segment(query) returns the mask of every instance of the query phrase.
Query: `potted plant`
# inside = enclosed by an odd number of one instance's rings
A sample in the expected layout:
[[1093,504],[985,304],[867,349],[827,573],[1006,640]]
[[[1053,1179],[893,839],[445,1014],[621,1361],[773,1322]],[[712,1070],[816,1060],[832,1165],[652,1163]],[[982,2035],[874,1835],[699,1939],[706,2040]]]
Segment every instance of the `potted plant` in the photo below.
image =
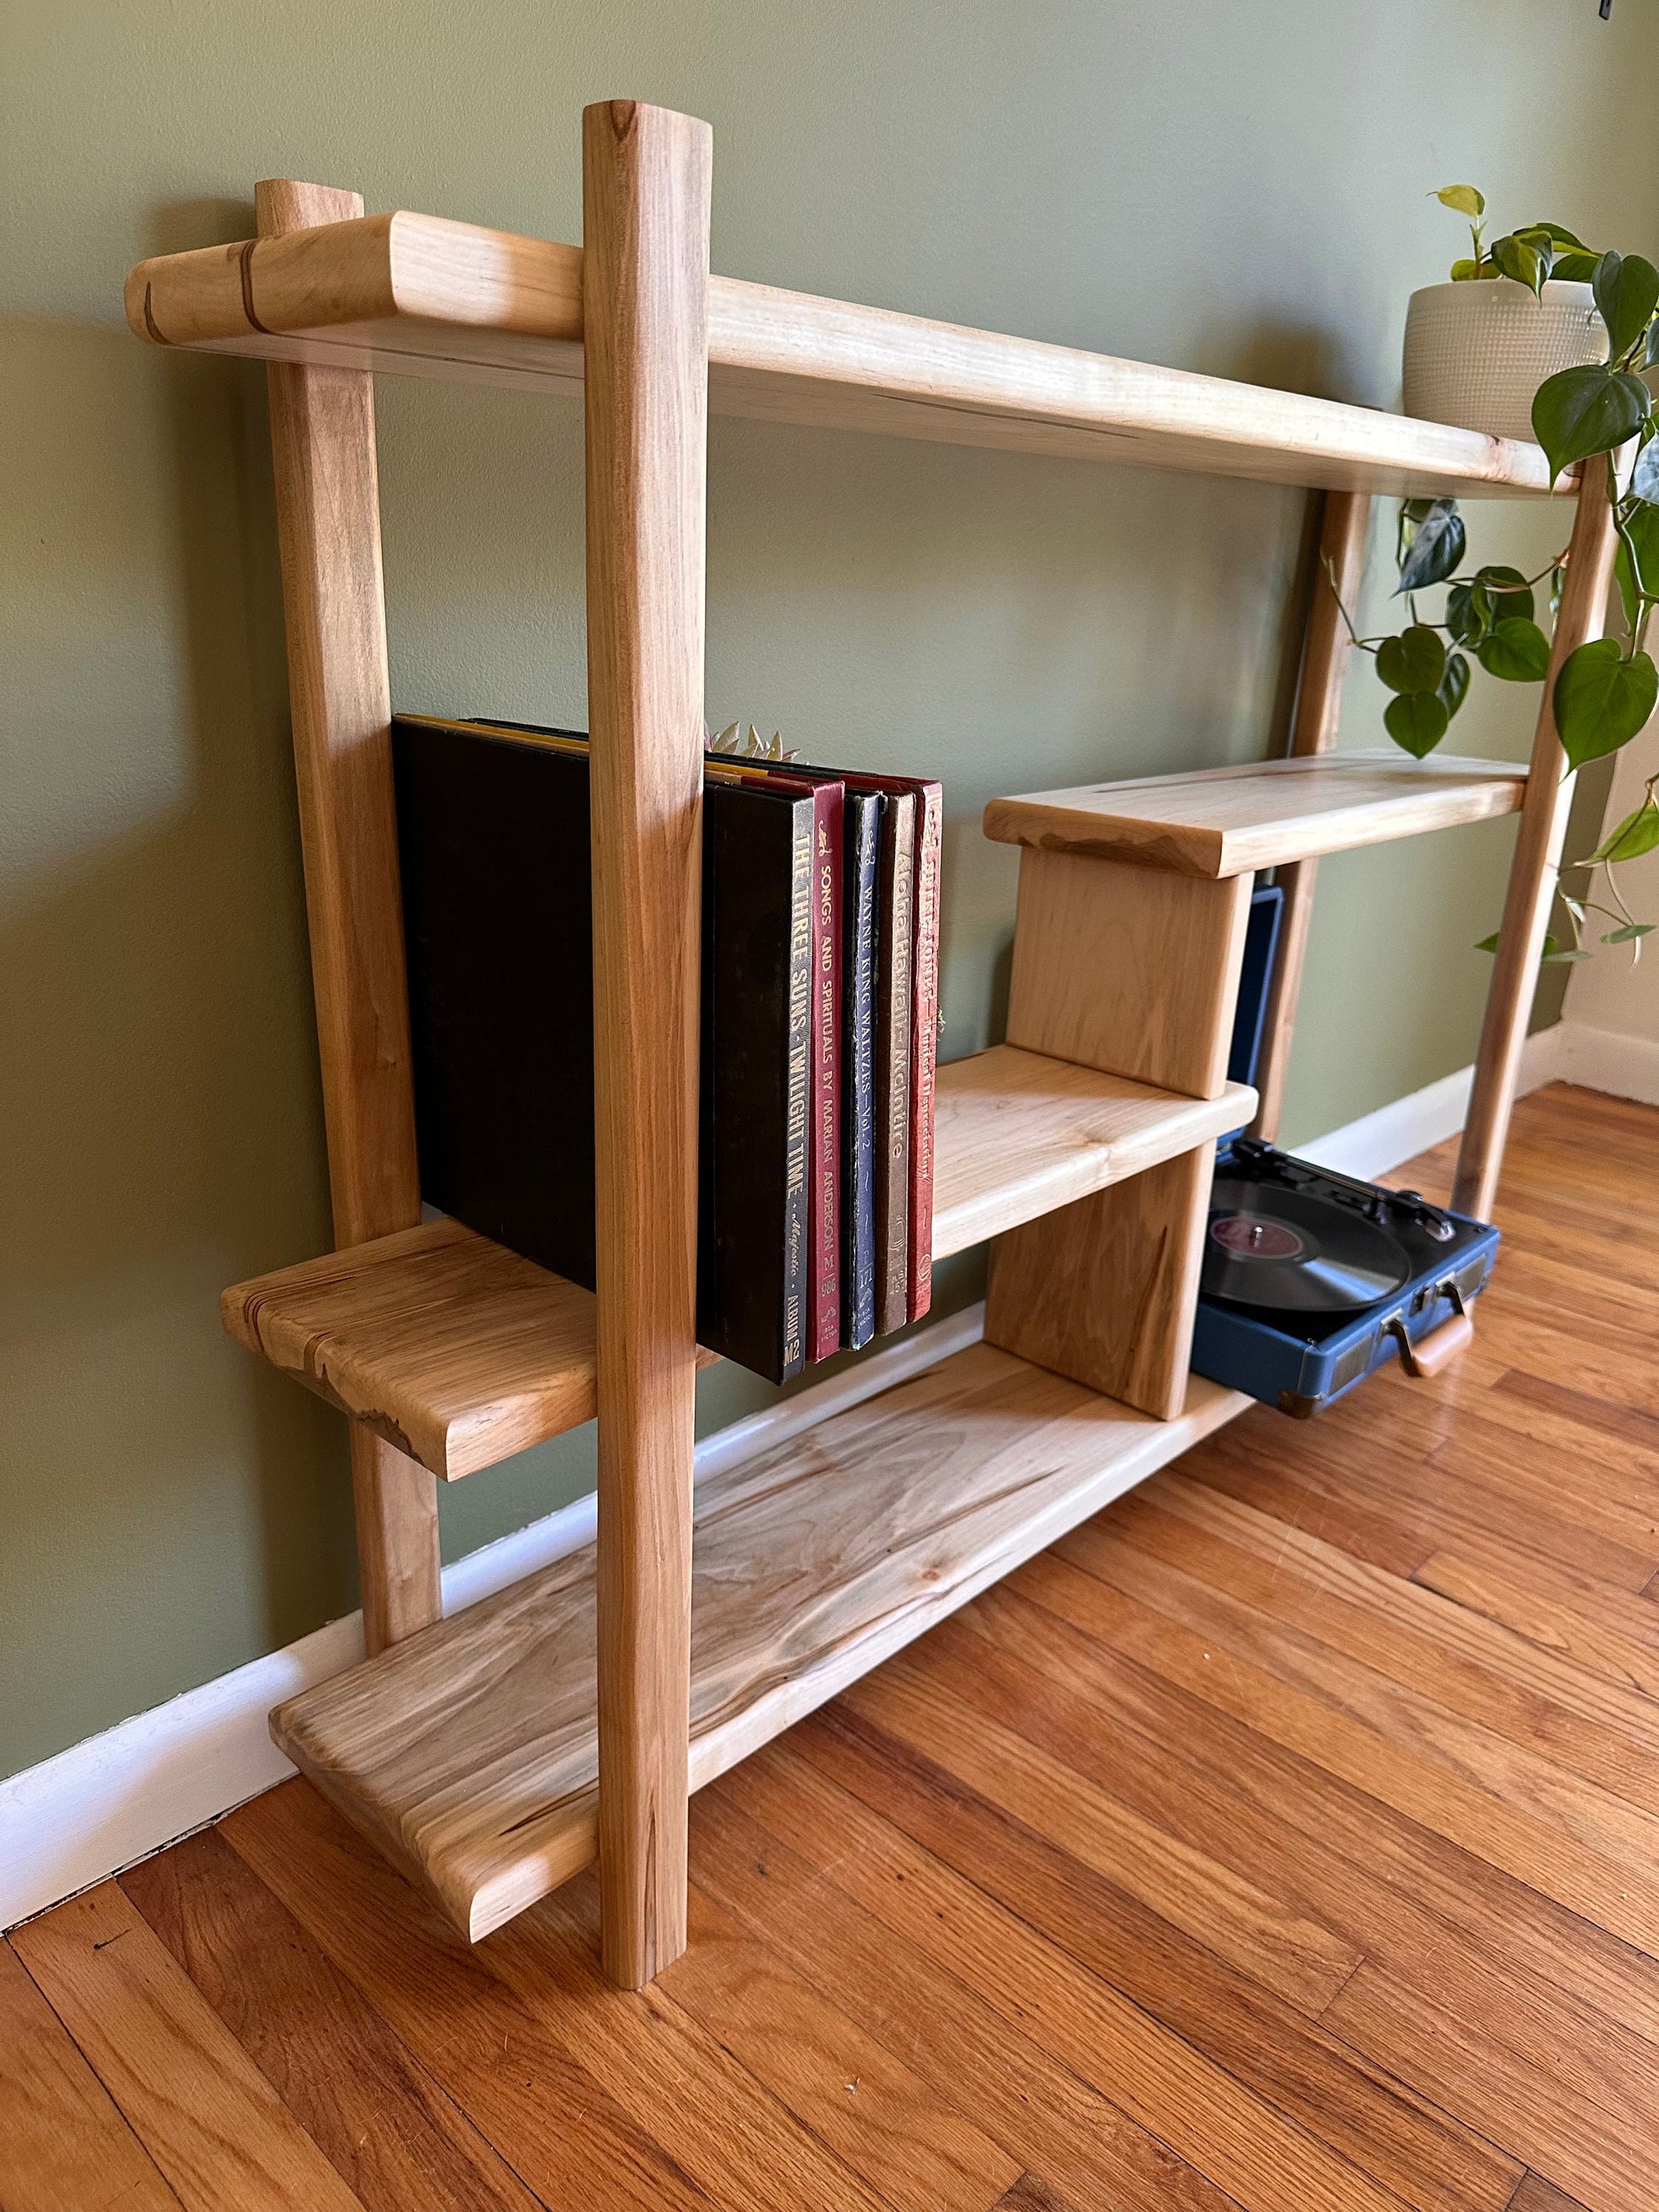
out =
[[[1547,457],[1553,480],[1571,464],[1610,470],[1618,545],[1615,565],[1624,630],[1580,646],[1562,662],[1553,684],[1553,713],[1570,771],[1620,750],[1644,730],[1659,702],[1659,671],[1647,646],[1659,595],[1659,418],[1640,371],[1659,365],[1659,269],[1642,257],[1608,252],[1593,258],[1589,282],[1601,338],[1596,360],[1573,364],[1547,377],[1532,398],[1529,426]],[[1438,745],[1470,688],[1473,664],[1502,681],[1540,682],[1549,673],[1550,641],[1537,619],[1536,592],[1547,582],[1551,613],[1559,599],[1565,551],[1530,577],[1495,564],[1460,574],[1468,548],[1465,525],[1453,500],[1405,501],[1396,535],[1398,586],[1409,620],[1399,634],[1360,638],[1345,607],[1342,611],[1356,646],[1374,657],[1378,676],[1392,695],[1382,719],[1394,742],[1419,759]],[[1601,942],[1638,945],[1656,924],[1638,921],[1625,906],[1613,869],[1659,847],[1659,776],[1638,806],[1588,855],[1565,866],[1589,872],[1585,896],[1565,901],[1573,929],[1567,944],[1547,943],[1547,958],[1587,958],[1583,936],[1592,912],[1613,926],[1600,932]],[[1547,245],[1534,247],[1538,266],[1522,264],[1529,285],[1562,256]],[[1419,602],[1443,586],[1447,595],[1437,618]]]
[[1470,221],[1474,252],[1453,264],[1449,282],[1416,290],[1409,302],[1404,343],[1403,405],[1406,414],[1513,439],[1530,438],[1530,407],[1535,391],[1551,375],[1601,359],[1607,342],[1591,281],[1598,257],[1560,224],[1539,222],[1485,243],[1485,198],[1471,185],[1452,185],[1440,189],[1437,199]]

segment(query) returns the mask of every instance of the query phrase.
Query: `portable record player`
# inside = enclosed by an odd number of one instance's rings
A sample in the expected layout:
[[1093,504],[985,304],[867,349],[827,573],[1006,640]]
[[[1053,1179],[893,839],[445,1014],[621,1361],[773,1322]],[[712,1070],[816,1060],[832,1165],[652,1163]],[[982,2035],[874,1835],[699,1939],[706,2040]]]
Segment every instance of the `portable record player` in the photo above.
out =
[[[1499,1239],[1498,1230],[1431,1204],[1413,1191],[1396,1192],[1335,1174],[1239,1133],[1219,1145],[1205,1245],[1192,1361],[1194,1370],[1300,1418],[1309,1418],[1396,1355],[1413,1375],[1437,1373],[1469,1340],[1468,1308],[1489,1277]],[[1283,893],[1270,886],[1254,894],[1230,1076],[1251,1081],[1260,1046]]]

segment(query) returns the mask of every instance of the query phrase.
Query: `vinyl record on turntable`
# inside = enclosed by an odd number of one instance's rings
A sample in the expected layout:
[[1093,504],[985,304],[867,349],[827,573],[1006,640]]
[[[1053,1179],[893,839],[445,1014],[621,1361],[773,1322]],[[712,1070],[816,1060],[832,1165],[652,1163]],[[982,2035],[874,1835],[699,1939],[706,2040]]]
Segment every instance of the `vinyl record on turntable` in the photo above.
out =
[[1286,1311],[1328,1313],[1363,1308],[1390,1296],[1408,1280],[1412,1272],[1410,1258],[1393,1234],[1356,1212],[1291,1188],[1220,1179],[1214,1184],[1201,1275],[1204,1293],[1234,1303]]

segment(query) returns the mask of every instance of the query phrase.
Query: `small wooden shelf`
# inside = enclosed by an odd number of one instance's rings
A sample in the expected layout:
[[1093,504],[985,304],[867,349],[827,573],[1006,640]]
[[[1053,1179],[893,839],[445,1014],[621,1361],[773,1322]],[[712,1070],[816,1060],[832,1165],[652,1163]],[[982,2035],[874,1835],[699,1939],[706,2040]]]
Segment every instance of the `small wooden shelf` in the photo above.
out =
[[[708,1783],[1033,1554],[1243,1409],[1249,1400],[1194,1377],[1183,1413],[1169,1422],[1152,1419],[982,1344],[700,1486],[695,1507],[690,1786]],[[474,1941],[580,1870],[596,1853],[595,1557],[591,1547],[279,1706],[270,1720],[275,1741]]]
[[[1442,424],[717,276],[708,283],[709,403],[715,412],[954,443],[1382,494],[1470,496],[1548,493],[1548,469],[1540,448]],[[125,301],[132,329],[152,343],[577,394],[584,379],[582,249],[401,211],[143,261],[130,275]]]
[[[221,1302],[226,1328],[240,1342],[447,1480],[457,1480],[585,1421],[595,1414],[594,1302],[590,1293],[446,1218],[233,1285]],[[1249,1121],[1255,1093],[1234,1085],[1215,1100],[1196,1100],[1006,1046],[939,1068],[935,1165],[935,1256],[946,1256],[1186,1152]]]
[[1133,862],[1193,877],[1218,879],[1518,811],[1524,802],[1528,771],[1522,766],[1477,758],[1434,757],[1419,763],[1393,750],[1310,756],[993,799],[985,809],[984,830],[988,838],[1042,849]]

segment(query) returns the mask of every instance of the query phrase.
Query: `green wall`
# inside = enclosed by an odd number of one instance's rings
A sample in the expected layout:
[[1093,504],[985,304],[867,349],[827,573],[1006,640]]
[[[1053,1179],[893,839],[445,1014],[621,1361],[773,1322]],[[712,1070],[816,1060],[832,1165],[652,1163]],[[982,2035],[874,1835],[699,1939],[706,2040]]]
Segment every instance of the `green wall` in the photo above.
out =
[[[810,12],[738,0],[477,0],[471,7],[185,0],[165,9],[11,0],[3,422],[9,640],[0,890],[4,1334],[0,1352],[0,1772],[29,1762],[305,1632],[355,1601],[341,1424],[220,1335],[216,1297],[225,1282],[321,1249],[327,1218],[258,369],[142,347],[120,321],[121,278],[139,256],[247,235],[252,180],[282,173],[359,186],[366,198],[570,240],[580,237],[579,110],[624,93],[688,108],[715,127],[714,263],[731,273],[1182,366],[1392,405],[1405,299],[1457,250],[1456,225],[1425,196],[1447,179],[1475,179],[1510,220],[1549,211],[1591,234],[1653,239],[1653,178],[1634,225],[1611,143],[1634,143],[1652,57],[1635,3],[1600,25],[1592,2],[1198,0],[1172,9],[1132,0],[833,0]],[[1291,584],[1304,557],[1304,501],[1271,489],[721,422],[711,438],[708,704],[714,722],[750,716],[820,757],[939,773],[948,789],[945,1050],[954,1056],[998,1034],[1016,863],[975,828],[993,792],[1252,757],[1284,735]],[[562,720],[583,715],[580,420],[565,402],[386,380],[380,411],[394,694],[410,708]],[[1490,824],[1325,868],[1287,1133],[1307,1136],[1468,1060],[1486,971],[1469,944],[1495,921],[1512,825]],[[572,1497],[592,1479],[586,1433],[463,1485],[442,1505],[450,1557]],[[1482,556],[1541,558],[1558,519],[1493,507],[1477,521]],[[1467,709],[1464,749],[1523,750],[1532,694]],[[757,1403],[760,1387],[724,1372],[707,1378],[706,1423]],[[1347,741],[1379,742],[1379,694],[1367,674]],[[972,1261],[951,1272],[950,1297],[974,1294]]]

